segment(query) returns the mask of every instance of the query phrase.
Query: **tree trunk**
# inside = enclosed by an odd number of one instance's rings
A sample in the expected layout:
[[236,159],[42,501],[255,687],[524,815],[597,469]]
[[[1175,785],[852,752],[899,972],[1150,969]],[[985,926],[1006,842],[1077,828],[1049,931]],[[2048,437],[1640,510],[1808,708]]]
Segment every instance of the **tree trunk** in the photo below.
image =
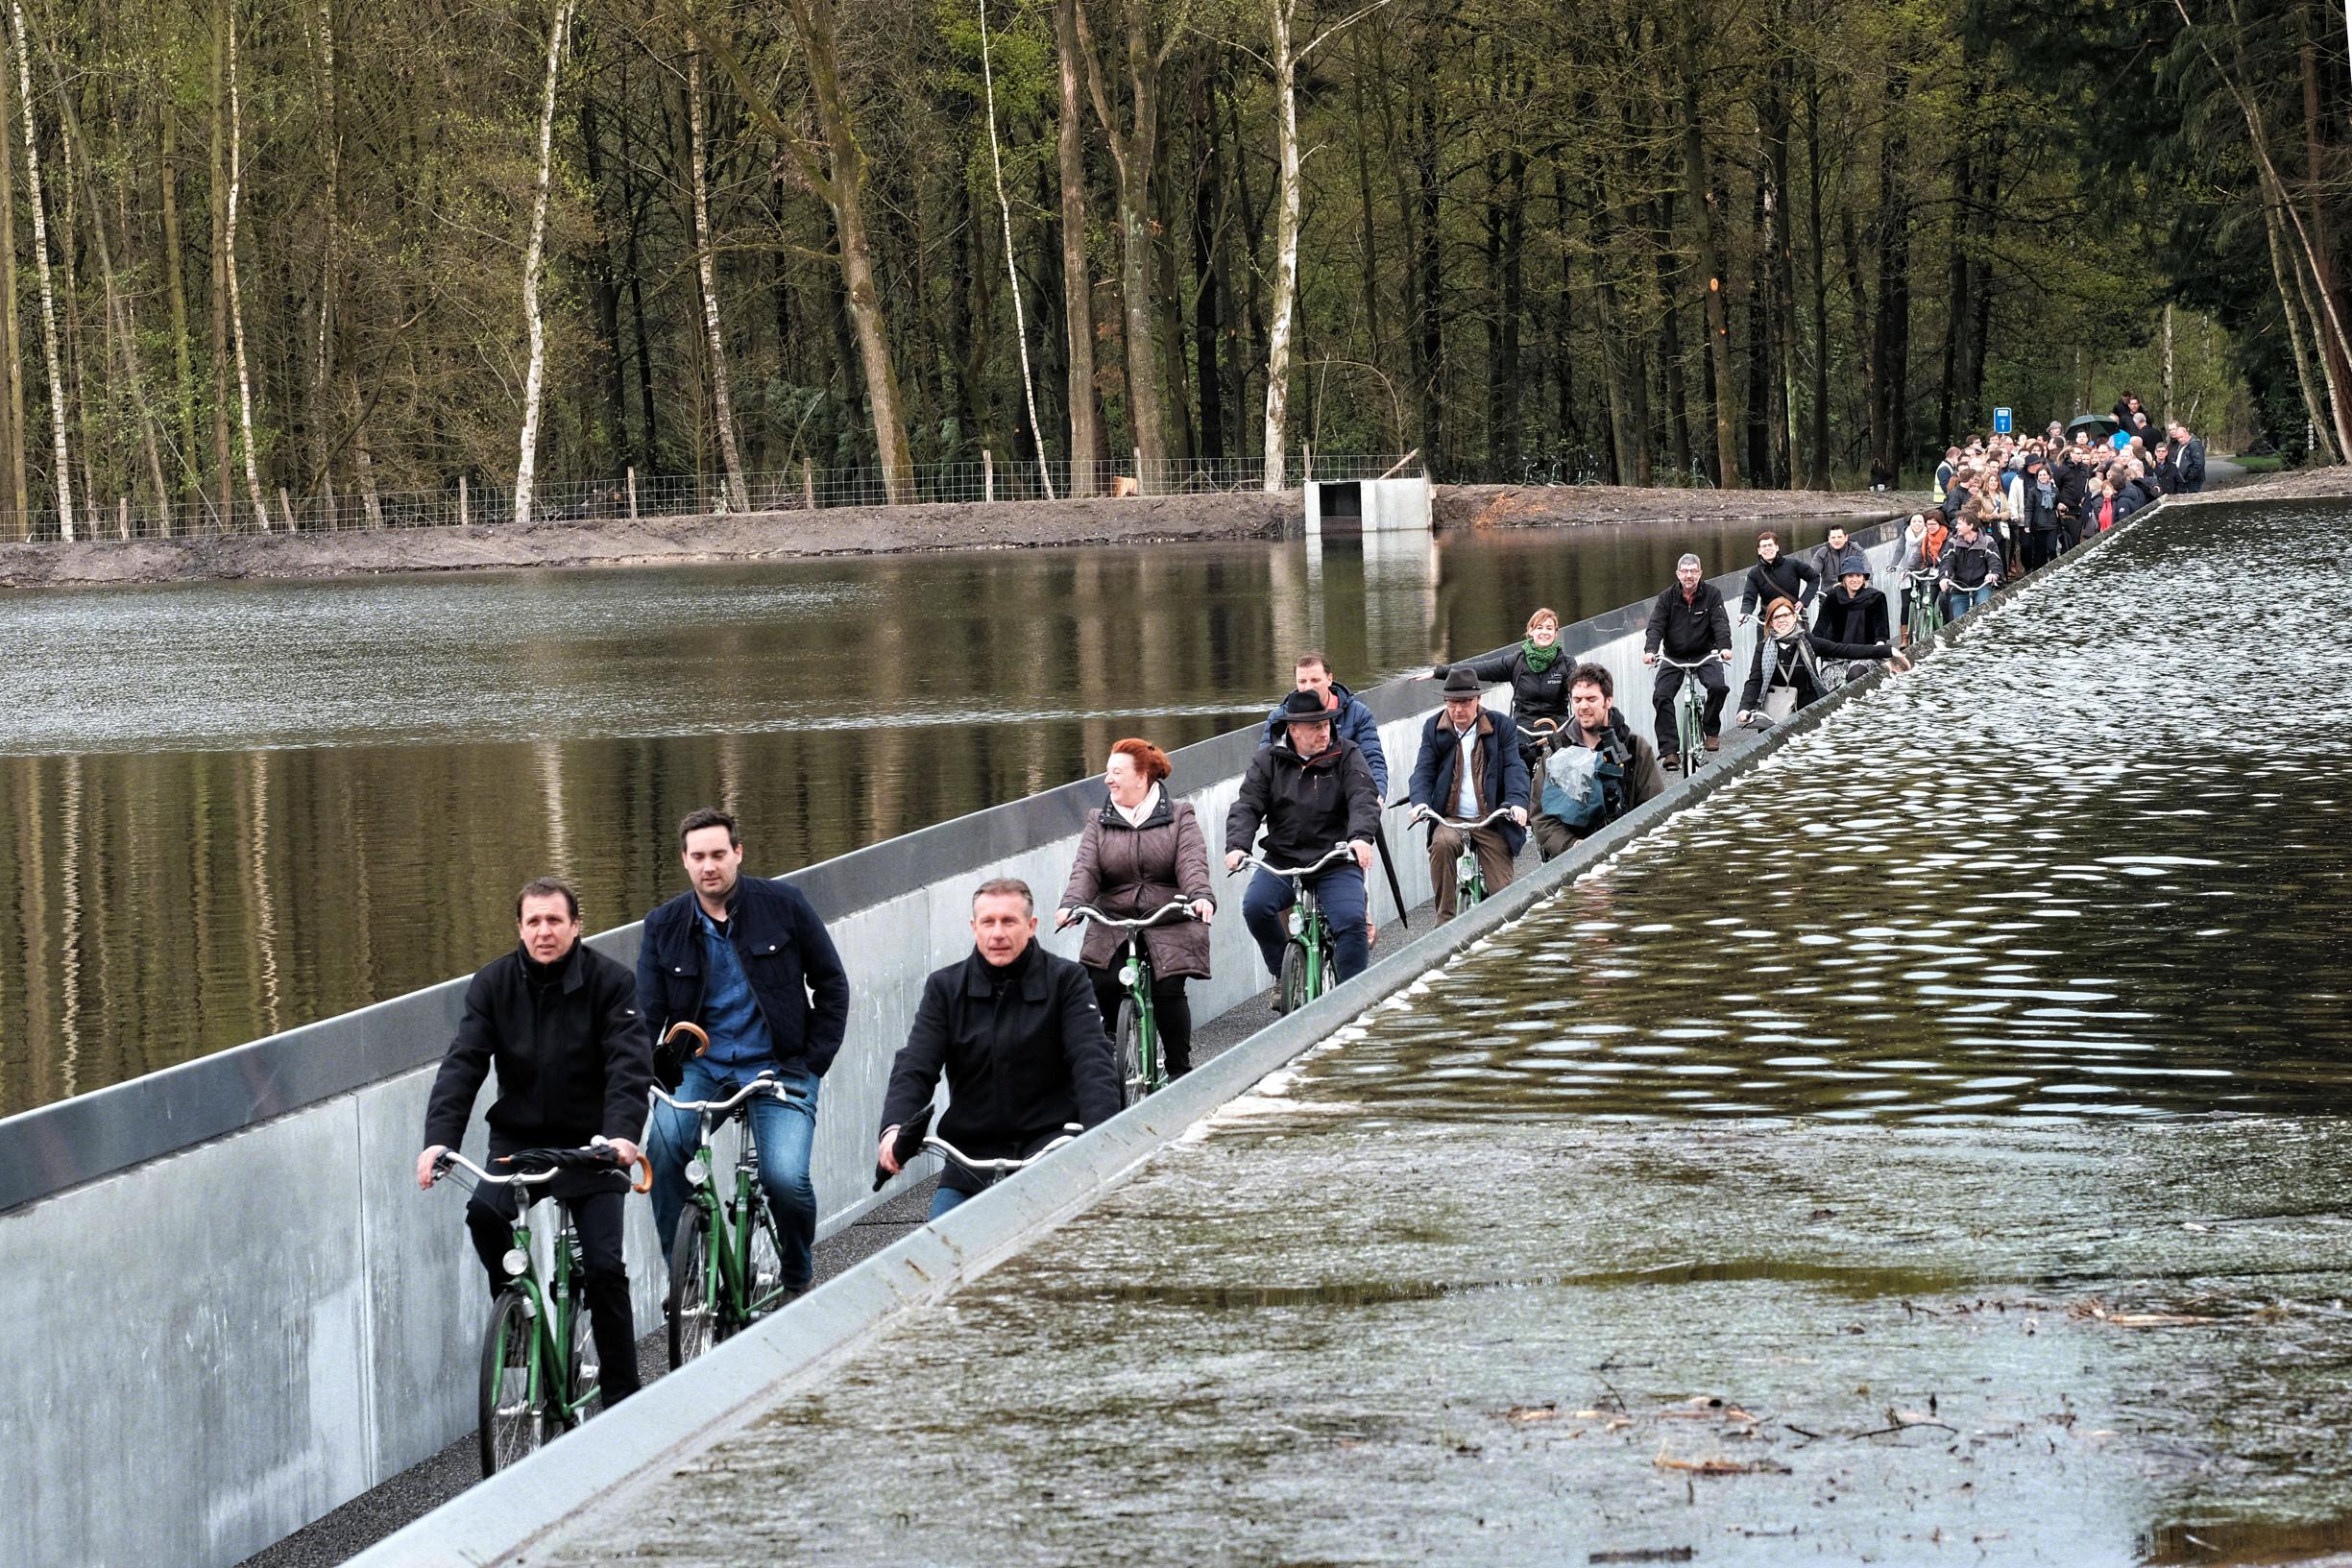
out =
[[627,419],[625,375],[619,345],[619,286],[615,268],[613,235],[617,221],[608,205],[601,135],[594,90],[580,92],[578,118],[586,176],[596,218],[596,236],[591,252],[591,293],[596,331],[595,369],[607,429],[604,446],[608,460],[606,471],[617,478],[626,463]]
[[[709,198],[706,91],[700,40],[690,38],[687,84],[690,176],[702,320],[711,367],[712,392],[728,509],[740,514],[751,509],[734,419],[732,382],[726,354],[721,307],[715,280],[715,261]],[[552,104],[553,79],[550,75],[549,100]]]
[[1139,490],[1150,493],[1153,476],[1165,470],[1168,446],[1165,403],[1160,385],[1160,349],[1153,320],[1153,233],[1157,226],[1152,192],[1159,149],[1159,75],[1176,35],[1152,47],[1149,0],[1122,0],[1122,25],[1128,112],[1124,121],[1114,110],[1101,60],[1082,6],[1075,13],[1090,97],[1108,142],[1116,176],[1122,249],[1122,290],[1130,430],[1143,470],[1136,475]]
[[[158,109],[159,181],[163,253],[160,261],[166,283],[175,376],[173,400],[178,410],[179,440],[177,501],[192,508],[199,493],[200,475],[197,461],[196,399],[179,215],[178,174],[175,162],[177,109],[168,99]],[[5,181],[0,181],[0,205],[7,201]],[[13,280],[0,282],[13,300]],[[7,271],[12,279],[12,257]]]
[[2291,283],[2289,259],[2280,233],[2281,224],[2275,208],[2266,202],[2264,212],[2268,249],[2300,393],[2312,429],[2325,463],[2332,466],[2340,460],[2334,442],[2328,410],[2323,406],[2313,384],[2302,322],[2296,307],[2297,289]]
[[1276,251],[1273,310],[1269,320],[1269,343],[1263,446],[1265,490],[1271,494],[1286,488],[1285,465],[1292,322],[1297,283],[1301,181],[1295,84],[1296,69],[1292,32],[1296,0],[1268,0],[1273,40],[1279,181],[1276,206]]
[[7,370],[6,439],[10,537],[19,542],[30,539],[33,520],[27,467],[23,343],[16,265],[15,213],[13,190],[13,156],[6,148],[7,100],[14,88],[4,69],[0,69],[0,354],[5,354]]
[[1733,374],[1727,306],[1720,274],[1719,217],[1715,196],[1708,178],[1701,113],[1700,21],[1694,4],[1687,8],[1683,26],[1682,144],[1685,190],[1695,209],[1699,272],[1706,277],[1705,313],[1713,387],[1714,440],[1718,485],[1730,490],[1740,484],[1736,448],[1736,413],[1732,400]]
[[1057,137],[1069,423],[1069,493],[1075,496],[1092,495],[1096,489],[1095,465],[1105,456],[1097,394],[1090,270],[1087,257],[1085,179],[1081,135],[1079,39],[1076,20],[1077,0],[1056,0],[1055,20],[1060,99]]
[[28,196],[40,293],[45,365],[49,380],[54,467],[52,485],[63,542],[74,540],[71,475],[66,432],[65,387],[59,349],[54,282],[48,249],[46,220],[34,117],[27,36],[22,0],[12,0],[16,44],[17,84],[27,165]]
[[1904,123],[1908,78],[1900,63],[1889,63],[1879,163],[1879,201],[1876,238],[1879,249],[1877,306],[1873,329],[1871,446],[1873,482],[1899,488],[1901,470],[1909,446],[1907,395],[1909,338],[1909,230],[1911,218]]
[[1825,249],[1820,129],[1821,95],[1817,71],[1808,58],[1806,93],[1808,198],[1808,229],[1814,346],[1811,391],[1812,405],[1805,472],[1807,489],[1828,490],[1831,486],[1829,388],[1830,339],[1828,324],[1827,253]]
[[228,106],[226,81],[228,9],[232,0],[213,0],[213,45],[210,75],[209,293],[212,304],[211,361],[211,403],[214,443],[214,481],[219,529],[233,527],[233,454],[227,373],[230,359],[225,239],[227,231]]
[[[573,9],[573,0],[556,0],[549,32],[537,136],[534,200],[524,260],[522,285],[528,350],[513,513],[518,528],[532,521],[537,454],[546,368],[545,324],[540,295],[552,176],[552,139],[564,46]],[[694,178],[698,220],[701,215],[700,148],[696,146]],[[691,88],[699,117],[699,69],[695,69]],[[702,230],[703,255],[708,266],[707,229]]]
[[983,74],[986,96],[986,116],[995,190],[999,203],[1006,252],[1006,265],[1016,327],[1016,338],[1027,413],[1035,443],[1035,454],[1045,499],[1055,499],[1055,491],[1037,416],[1034,383],[1027,344],[1025,314],[1015,258],[1015,248],[997,128],[992,65],[990,58],[985,0],[980,0]]
[[1190,114],[1196,160],[1192,183],[1191,232],[1195,285],[1193,307],[1194,370],[1200,414],[1198,454],[1213,463],[1226,454],[1228,442],[1223,399],[1224,377],[1221,363],[1224,336],[1217,253],[1223,155],[1214,104],[1214,59],[1204,50],[1195,59],[1190,84]]
[[234,350],[239,398],[239,427],[249,496],[258,525],[264,533],[272,529],[258,473],[253,415],[252,380],[237,259],[237,237],[242,177],[242,119],[235,0],[228,0],[225,6],[229,127],[229,171],[223,248],[226,259],[230,332]]

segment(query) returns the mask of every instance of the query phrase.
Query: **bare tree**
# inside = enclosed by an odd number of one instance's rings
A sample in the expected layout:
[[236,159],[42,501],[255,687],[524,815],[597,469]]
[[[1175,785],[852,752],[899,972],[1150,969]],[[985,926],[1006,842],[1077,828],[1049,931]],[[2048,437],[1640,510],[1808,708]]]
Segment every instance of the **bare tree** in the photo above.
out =
[[1014,243],[996,121],[994,82],[989,44],[986,0],[979,0],[985,103],[995,187],[1002,216],[1007,276],[1015,320],[1017,346],[1031,430],[1035,439],[1037,463],[1045,498],[1055,499],[1055,492],[1036,409],[1034,386],[1026,338],[1025,315],[1014,253]]
[[237,238],[242,180],[242,118],[236,18],[237,0],[227,0],[225,7],[227,81],[229,108],[229,177],[225,202],[226,218],[223,240],[228,288],[228,300],[239,394],[239,423],[249,497],[260,528],[266,533],[271,527],[258,472],[253,414],[252,383],[245,319],[237,263]]
[[540,290],[552,173],[552,135],[564,45],[573,8],[573,0],[556,0],[548,39],[537,141],[537,168],[533,209],[521,282],[529,341],[523,413],[514,496],[514,520],[519,527],[531,521],[546,360],[545,326]]
[[44,351],[50,395],[54,468],[53,484],[62,541],[74,539],[70,466],[67,446],[64,383],[60,357],[53,276],[48,248],[38,152],[36,134],[24,13],[21,0],[11,0],[15,35],[18,95],[27,165],[27,180],[41,302]]
[[733,512],[748,512],[749,500],[737,437],[731,381],[725,350],[709,202],[706,89],[701,49],[692,46],[689,52],[687,91],[690,138],[690,181],[695,228],[697,271],[727,499]]
[[1079,39],[1077,25],[1077,0],[1056,0],[1055,16],[1060,99],[1057,136],[1064,300],[1068,362],[1067,394],[1070,423],[1070,492],[1077,497],[1093,494],[1093,465],[1103,449],[1095,384],[1094,331],[1086,235],[1086,188],[1081,135]]

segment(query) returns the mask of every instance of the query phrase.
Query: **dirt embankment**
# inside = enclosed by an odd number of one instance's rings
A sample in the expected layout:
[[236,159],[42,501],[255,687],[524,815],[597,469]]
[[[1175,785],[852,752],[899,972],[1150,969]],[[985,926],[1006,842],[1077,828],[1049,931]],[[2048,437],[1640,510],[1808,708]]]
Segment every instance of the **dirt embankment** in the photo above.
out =
[[1736,522],[1783,519],[1820,519],[1842,516],[1871,520],[1929,504],[1926,493],[1732,491],[1603,486],[1445,486],[1435,492],[1435,523],[1441,529],[1486,527],[1552,527],[1618,524],[1663,520]]
[[0,545],[0,587],[149,584],[205,579],[303,578],[390,572],[696,563],[1002,547],[1277,538],[1302,517],[1301,493],[1294,491],[1026,503],[942,504],[738,515],[268,536],[255,535]]
[[[2335,466],[2266,474],[2248,474],[2218,460],[2209,460],[2208,488],[2197,495],[2178,497],[2174,503],[2191,505],[2219,500],[2233,502],[2272,499],[2337,498],[2352,496],[2352,467]],[[2229,479],[2217,489],[2218,477],[2213,470],[2226,467],[2243,477]]]

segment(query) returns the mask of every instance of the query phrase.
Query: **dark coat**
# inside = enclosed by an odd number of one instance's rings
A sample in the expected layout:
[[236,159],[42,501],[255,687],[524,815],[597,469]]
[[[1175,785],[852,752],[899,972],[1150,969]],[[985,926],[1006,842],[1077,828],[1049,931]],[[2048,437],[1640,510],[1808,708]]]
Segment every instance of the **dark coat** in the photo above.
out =
[[1775,598],[1786,596],[1804,609],[1822,586],[1822,575],[1811,565],[1798,557],[1783,553],[1768,564],[1759,559],[1750,567],[1743,584],[1740,605],[1742,615],[1753,615],[1760,605],[1768,605]]
[[[1072,1122],[1089,1128],[1113,1117],[1121,1104],[1106,1031],[1084,968],[1046,952],[1032,941],[1002,977],[976,949],[966,959],[934,972],[927,979],[909,1036],[891,1067],[880,1129],[905,1125],[931,1104],[943,1072],[951,1099],[937,1122],[937,1134],[975,1159],[1021,1158],[1055,1138]],[[941,1185],[959,1192],[979,1191],[980,1182],[950,1161]]]
[[[1089,905],[1115,918],[1145,918],[1178,898],[1214,904],[1205,841],[1191,805],[1171,800],[1163,786],[1152,810],[1140,827],[1131,826],[1108,799],[1083,829],[1073,866],[1059,904],[1063,909]],[[1210,928],[1196,921],[1172,921],[1142,932],[1155,978],[1210,977]],[[1079,960],[1090,969],[1108,969],[1127,943],[1127,933],[1106,926],[1088,926]]]
[[1489,658],[1467,661],[1436,671],[1442,681],[1450,668],[1467,668],[1488,684],[1509,680],[1513,689],[1512,715],[1520,726],[1542,719],[1564,721],[1569,710],[1569,678],[1577,663],[1556,641],[1554,655],[1546,668],[1537,672],[1528,664],[1524,643]]
[[[1330,713],[1335,738],[1346,740],[1364,755],[1379,798],[1386,800],[1389,777],[1377,723],[1365,704],[1343,684],[1334,681],[1330,689],[1338,704]],[[1279,702],[1271,711],[1260,746],[1271,746],[1286,738],[1288,720]]]
[[2179,473],[2181,493],[2194,495],[2201,492],[2206,475],[2206,450],[2201,440],[2192,436],[2173,456]]
[[2057,509],[2063,491],[2054,472],[2050,501],[2047,507],[2043,504],[2039,486],[2032,473],[2022,474],[2019,493],[2021,509],[2019,523],[2025,530],[2042,533],[2054,532],[2057,526]]
[[467,989],[463,1016],[430,1090],[424,1124],[425,1146],[460,1145],[475,1098],[494,1063],[499,1090],[485,1118],[497,1141],[508,1147],[585,1146],[594,1136],[636,1141],[644,1127],[652,1080],[650,1042],[626,968],[576,942],[570,953],[541,976],[521,946],[477,971]]
[[1858,594],[1848,595],[1842,581],[1821,596],[1813,630],[1816,635],[1843,643],[1884,643],[1890,640],[1890,611],[1884,593],[1867,583]]
[[1679,582],[1668,587],[1653,603],[1644,633],[1644,654],[1658,653],[1685,663],[1730,648],[1733,642],[1729,614],[1723,595],[1713,584],[1702,579],[1691,601],[1685,601]]
[[[1477,724],[1478,742],[1473,773],[1481,817],[1500,808],[1516,807],[1532,811],[1529,770],[1515,724],[1510,716],[1483,710]],[[1425,723],[1411,784],[1411,803],[1448,817],[1456,815],[1459,786],[1457,774],[1461,753],[1459,738],[1442,708]],[[1515,857],[1524,842],[1526,831],[1507,820],[1493,825],[1502,833],[1509,854]]]
[[1226,821],[1224,848],[1249,852],[1262,824],[1265,830],[1265,860],[1293,868],[1318,861],[1341,841],[1372,841],[1379,828],[1381,798],[1363,755],[1350,743],[1335,736],[1325,751],[1311,759],[1300,759],[1286,736],[1253,755]]
[[1945,586],[1972,590],[1999,580],[2001,560],[1998,549],[1980,534],[1974,546],[1964,543],[1956,537],[1947,545],[1939,562],[1939,575]]
[[1798,633],[1785,649],[1774,637],[1758,637],[1750,671],[1737,707],[1742,713],[1758,711],[1768,686],[1788,686],[1795,690],[1797,711],[1817,700],[1827,688],[1818,665],[1821,659],[1851,661],[1883,661],[1892,653],[1883,639],[1874,644],[1845,643],[1811,633]]
[[[729,906],[728,935],[767,1026],[779,1067],[804,1068],[821,1077],[844,1041],[850,993],[845,971],[827,931],[806,897],[787,882],[746,876],[740,878]],[[657,1042],[676,1021],[700,1023],[705,985],[703,934],[696,912],[696,895],[691,890],[658,906],[645,918],[636,972],[637,999]]]

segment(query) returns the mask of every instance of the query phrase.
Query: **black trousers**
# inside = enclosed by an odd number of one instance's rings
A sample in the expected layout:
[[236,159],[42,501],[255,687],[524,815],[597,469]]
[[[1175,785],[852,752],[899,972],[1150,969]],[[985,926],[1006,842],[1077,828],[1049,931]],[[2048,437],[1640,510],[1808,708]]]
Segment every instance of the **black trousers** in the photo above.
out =
[[[602,1398],[607,1407],[640,1390],[635,1329],[623,1247],[624,1184],[614,1176],[566,1176],[551,1184],[571,1218],[581,1242],[584,1266],[584,1292],[599,1362]],[[476,1187],[466,1208],[467,1226],[488,1275],[494,1299],[509,1279],[501,1261],[512,1244],[518,1190],[507,1185]],[[493,1157],[510,1151],[493,1144]]]
[[[1659,666],[1653,692],[1657,741],[1661,760],[1679,756],[1680,744],[1675,710],[1685,671],[1662,663]],[[1709,737],[1720,735],[1722,714],[1729,695],[1725,666],[1718,658],[1709,657],[1695,672],[1707,693],[1704,711],[1703,735]]]
[[2034,570],[2049,563],[2057,555],[2057,540],[2054,530],[2027,530],[2024,537],[2024,564],[2026,570]]
[[[1191,1020],[1183,977],[1155,977],[1152,992],[1166,1071],[1172,1078],[1191,1072],[1190,1045]],[[1119,1007],[1127,998],[1127,987],[1119,981],[1117,968],[1087,969],[1107,1033],[1116,1029]]]

